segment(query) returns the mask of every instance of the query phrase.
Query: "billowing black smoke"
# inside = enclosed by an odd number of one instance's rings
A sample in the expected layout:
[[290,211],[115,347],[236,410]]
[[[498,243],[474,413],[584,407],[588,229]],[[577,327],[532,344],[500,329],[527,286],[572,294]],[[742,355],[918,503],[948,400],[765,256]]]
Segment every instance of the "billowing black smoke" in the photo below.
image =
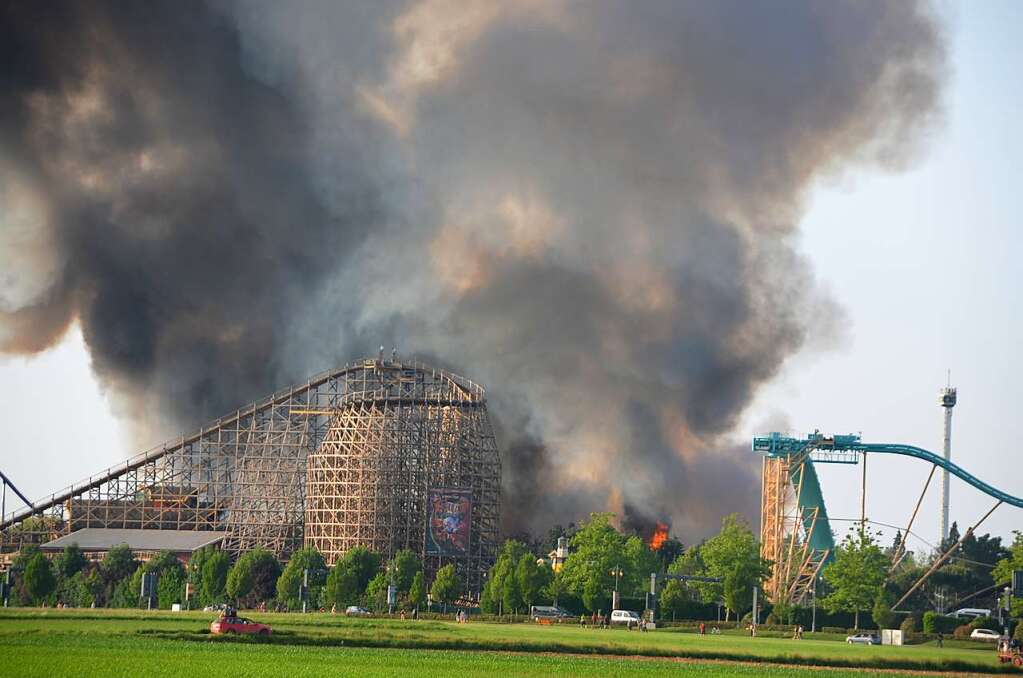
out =
[[507,529],[537,529],[603,508],[670,521],[674,532],[696,538],[714,528],[723,511],[755,512],[757,466],[728,436],[757,389],[835,313],[791,242],[806,193],[816,179],[861,163],[897,168],[909,160],[936,118],[944,60],[938,25],[927,4],[910,2],[681,3],[456,2],[439,0],[350,4],[321,3],[5,3],[0,14],[0,265],[0,348],[8,352],[35,352],[57,340],[72,321],[80,322],[99,377],[120,396],[146,432],[196,425],[280,386],[392,344],[486,383],[505,452]]

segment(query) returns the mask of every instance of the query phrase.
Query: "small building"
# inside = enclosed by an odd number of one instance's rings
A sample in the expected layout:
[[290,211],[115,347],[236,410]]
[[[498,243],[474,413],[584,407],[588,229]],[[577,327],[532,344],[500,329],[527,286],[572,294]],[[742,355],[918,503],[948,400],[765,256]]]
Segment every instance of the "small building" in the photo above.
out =
[[551,567],[552,571],[556,573],[560,571],[568,557],[569,553],[566,537],[559,537],[557,543],[557,548],[549,553],[547,557]]
[[226,533],[217,531],[201,531],[145,529],[84,528],[43,544],[39,548],[45,553],[54,554],[62,551],[65,547],[75,544],[89,560],[101,560],[114,546],[127,545],[136,559],[144,562],[150,560],[162,551],[170,551],[183,563],[187,563],[194,552],[208,546],[218,546]]

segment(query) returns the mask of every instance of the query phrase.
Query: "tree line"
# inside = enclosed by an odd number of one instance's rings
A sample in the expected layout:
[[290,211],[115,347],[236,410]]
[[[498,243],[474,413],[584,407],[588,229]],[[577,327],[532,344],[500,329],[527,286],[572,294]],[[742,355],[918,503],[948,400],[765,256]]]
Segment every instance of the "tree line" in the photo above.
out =
[[[397,609],[423,609],[429,592],[437,603],[450,604],[459,598],[464,588],[453,565],[445,565],[428,584],[421,561],[412,550],[401,550],[389,561],[362,546],[351,549],[331,568],[315,548],[300,549],[283,566],[270,551],[259,549],[244,553],[232,564],[227,554],[211,547],[196,551],[185,566],[172,554],[164,551],[144,564],[136,561],[127,546],[114,547],[100,562],[89,562],[75,544],[50,561],[37,547],[24,547],[15,560],[11,604],[122,607],[138,607],[143,574],[157,573],[156,603],[161,609],[183,602],[186,582],[194,589],[191,607],[231,603],[248,608],[263,602],[285,610],[301,608],[304,576],[308,573],[307,605],[316,610],[360,605],[376,611],[388,610],[387,591],[391,584],[397,589]],[[718,534],[687,548],[675,537],[653,550],[638,536],[617,530],[611,513],[596,513],[579,525],[552,528],[544,541],[526,537],[506,540],[486,577],[479,601],[484,613],[519,614],[538,604],[565,605],[574,611],[608,612],[614,590],[634,604],[647,593],[652,572],[718,578],[720,583],[686,583],[669,579],[659,590],[658,609],[661,618],[706,618],[708,607],[720,606],[727,620],[750,612],[753,592],[769,576],[771,563],[760,557],[760,545],[748,524],[736,514],[724,517]],[[900,533],[889,548],[880,547],[880,533],[856,526],[837,547],[833,561],[823,569],[814,593],[822,609],[833,615],[850,615],[857,628],[862,613],[869,613],[874,624],[883,627],[893,623],[892,605],[929,567],[934,557],[905,553]],[[1005,549],[998,537],[966,535],[958,552],[906,601],[905,607],[918,613],[970,599],[970,607],[997,605],[997,592],[1011,580],[1012,570],[1023,569],[1023,534],[1016,532],[1013,544]],[[768,605],[763,610],[776,623],[804,623],[808,610],[786,604]],[[542,558],[546,547],[553,549],[561,536],[569,541],[569,557],[556,573]],[[961,540],[955,525],[939,553]],[[1011,616],[1023,616],[1023,602],[1015,598]]]
[[302,548],[283,566],[269,550],[257,549],[244,553],[232,564],[227,553],[209,547],[196,551],[185,565],[172,552],[164,551],[142,564],[125,544],[111,548],[100,562],[90,562],[74,543],[52,560],[33,545],[22,549],[12,564],[13,577],[10,605],[134,608],[140,605],[142,577],[149,572],[158,575],[155,602],[160,609],[170,609],[174,603],[185,605],[185,586],[190,583],[193,593],[189,601],[190,607],[205,607],[228,603],[251,608],[263,603],[280,610],[302,609],[303,585],[307,586],[305,602],[310,609],[342,609],[356,604],[377,611],[388,610],[387,591],[392,584],[397,590],[397,609],[418,609],[426,605],[429,593],[438,604],[448,605],[458,600],[464,587],[452,563],[439,568],[428,588],[423,566],[417,555],[409,549],[400,551],[389,561],[362,546],[351,549],[331,568],[316,548]]

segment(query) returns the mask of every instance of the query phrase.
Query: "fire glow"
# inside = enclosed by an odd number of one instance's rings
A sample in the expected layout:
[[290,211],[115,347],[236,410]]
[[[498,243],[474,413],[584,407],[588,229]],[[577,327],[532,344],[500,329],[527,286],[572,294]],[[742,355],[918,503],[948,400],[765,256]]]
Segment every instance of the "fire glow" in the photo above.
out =
[[668,525],[659,521],[658,520],[654,532],[648,542],[649,547],[654,551],[659,550],[668,537]]

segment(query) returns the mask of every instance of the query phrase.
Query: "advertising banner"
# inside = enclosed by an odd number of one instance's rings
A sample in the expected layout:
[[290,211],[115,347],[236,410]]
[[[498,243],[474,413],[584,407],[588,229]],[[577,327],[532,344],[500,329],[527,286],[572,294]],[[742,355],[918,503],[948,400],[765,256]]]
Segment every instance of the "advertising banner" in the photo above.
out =
[[443,489],[431,489],[428,494],[428,511],[426,531],[426,555],[463,556],[468,553],[472,502],[472,494],[470,490]]

